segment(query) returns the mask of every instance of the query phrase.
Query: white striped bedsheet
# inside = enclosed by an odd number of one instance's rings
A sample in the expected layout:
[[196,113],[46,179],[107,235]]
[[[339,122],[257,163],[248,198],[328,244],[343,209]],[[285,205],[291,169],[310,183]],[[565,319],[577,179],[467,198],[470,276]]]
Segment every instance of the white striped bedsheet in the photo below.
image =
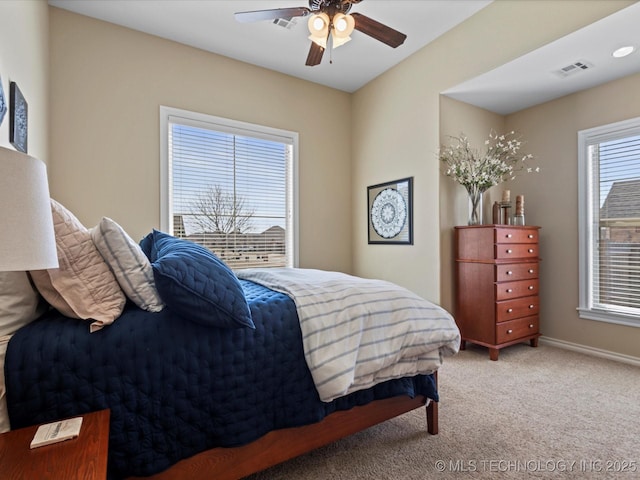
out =
[[460,334],[453,318],[446,310],[420,297],[407,289],[386,281],[360,278],[342,273],[310,269],[286,268],[257,268],[236,271],[238,278],[246,279],[287,295],[295,302],[301,327],[305,357],[321,399],[326,402],[355,391],[366,389],[384,381],[403,377],[432,373],[440,367],[444,357],[457,354],[460,342]]

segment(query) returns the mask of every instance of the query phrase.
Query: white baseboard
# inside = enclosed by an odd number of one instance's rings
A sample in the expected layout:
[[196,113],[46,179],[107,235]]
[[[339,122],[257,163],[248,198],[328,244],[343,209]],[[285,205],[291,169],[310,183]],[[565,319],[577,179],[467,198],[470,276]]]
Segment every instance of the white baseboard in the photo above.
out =
[[607,359],[640,367],[640,358],[596,348],[556,339],[542,336],[538,339],[540,343],[589,355]]

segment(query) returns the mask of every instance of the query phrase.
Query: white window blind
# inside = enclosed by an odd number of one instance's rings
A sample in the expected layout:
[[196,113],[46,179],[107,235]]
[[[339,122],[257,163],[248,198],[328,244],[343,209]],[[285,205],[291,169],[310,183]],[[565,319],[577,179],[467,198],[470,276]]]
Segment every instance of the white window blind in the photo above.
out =
[[580,314],[586,318],[640,326],[640,118],[628,121],[579,132],[581,196],[580,200],[581,214],[581,264]]
[[175,236],[188,239],[208,248],[232,268],[295,266],[295,213],[294,172],[297,137],[294,133],[163,107],[160,115],[165,118],[162,130],[166,132],[166,203],[167,231]]

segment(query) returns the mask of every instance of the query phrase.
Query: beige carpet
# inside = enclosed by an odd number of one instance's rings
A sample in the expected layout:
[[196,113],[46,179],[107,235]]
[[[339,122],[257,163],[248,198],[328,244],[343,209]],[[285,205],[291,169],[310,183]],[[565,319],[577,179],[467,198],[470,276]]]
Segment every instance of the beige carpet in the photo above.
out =
[[501,350],[499,362],[489,361],[487,350],[473,345],[455,357],[446,360],[440,374],[440,435],[432,436],[427,433],[424,408],[417,410],[250,477],[251,480],[324,480],[385,479],[516,478],[601,478],[631,479],[640,478],[640,368],[543,345],[536,349],[524,344]]

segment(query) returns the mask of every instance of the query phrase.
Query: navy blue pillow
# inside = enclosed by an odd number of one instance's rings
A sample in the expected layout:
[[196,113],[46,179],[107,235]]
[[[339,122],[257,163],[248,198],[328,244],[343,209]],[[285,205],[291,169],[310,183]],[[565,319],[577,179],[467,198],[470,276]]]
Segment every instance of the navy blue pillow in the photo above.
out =
[[208,326],[232,328],[244,327],[255,328],[251,316],[250,310],[238,279],[225,263],[204,247],[187,240],[177,238],[154,229],[150,234],[141,240],[140,245],[150,261],[153,269],[156,286],[161,298],[168,308],[183,318]]

